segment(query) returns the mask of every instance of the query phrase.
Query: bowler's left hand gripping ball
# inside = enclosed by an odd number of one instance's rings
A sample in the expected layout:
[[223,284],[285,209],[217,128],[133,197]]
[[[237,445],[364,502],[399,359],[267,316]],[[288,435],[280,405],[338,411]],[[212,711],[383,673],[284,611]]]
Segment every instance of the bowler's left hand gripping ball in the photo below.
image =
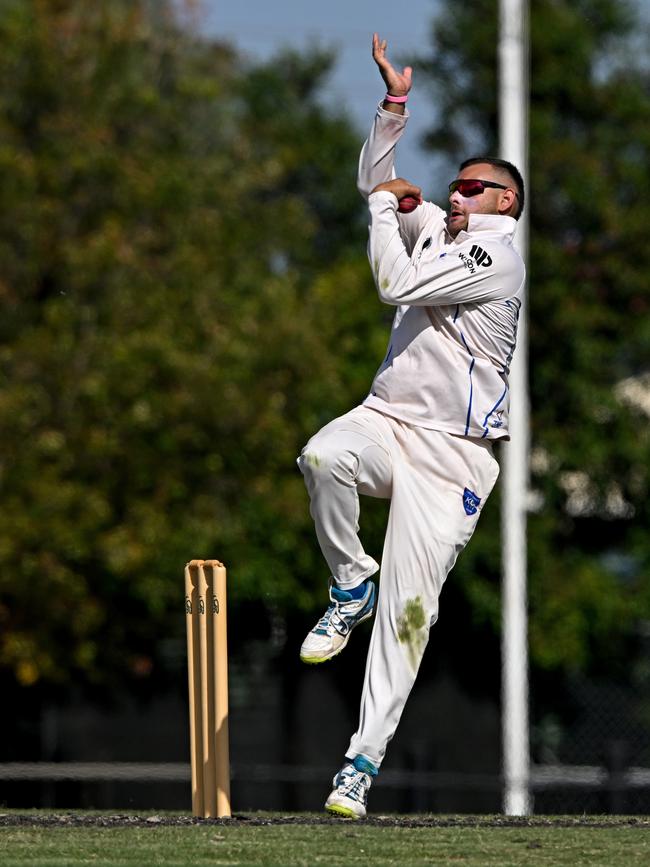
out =
[[403,213],[410,213],[421,203],[419,199],[409,195],[406,195],[399,200],[398,208],[398,212]]

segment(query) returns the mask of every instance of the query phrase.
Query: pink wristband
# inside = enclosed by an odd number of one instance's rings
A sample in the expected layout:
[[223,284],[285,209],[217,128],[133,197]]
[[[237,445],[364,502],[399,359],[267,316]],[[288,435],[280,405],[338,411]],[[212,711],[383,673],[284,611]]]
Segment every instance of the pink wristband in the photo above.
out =
[[384,98],[384,101],[391,103],[401,104],[405,104],[408,99],[408,95],[400,96],[394,96],[387,93]]

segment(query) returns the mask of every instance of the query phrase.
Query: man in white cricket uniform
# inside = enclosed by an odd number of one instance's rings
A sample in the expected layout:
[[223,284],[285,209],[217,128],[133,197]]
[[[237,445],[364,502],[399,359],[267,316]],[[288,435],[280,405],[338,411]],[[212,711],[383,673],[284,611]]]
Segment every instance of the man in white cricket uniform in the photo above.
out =
[[[328,811],[355,818],[365,816],[368,789],[380,766],[415,679],[431,628],[438,616],[438,600],[444,580],[470,538],[500,470],[491,450],[493,440],[508,437],[508,371],[514,348],[524,280],[524,265],[511,244],[523,205],[523,180],[514,165],[485,156],[467,160],[450,186],[450,214],[421,199],[421,189],[394,175],[394,150],[409,118],[404,106],[411,86],[411,68],[399,73],[386,58],[386,42],[373,35],[373,55],[388,90],[360,156],[358,184],[370,207],[369,258],[380,300],[396,308],[388,350],[363,404],[325,426],[309,441],[298,460],[309,493],[317,537],[331,574],[329,608],[304,641],[300,657],[309,664],[324,662],[343,650],[355,625],[374,614],[376,588],[370,578],[380,567],[364,550],[358,536],[359,493],[392,500],[381,564],[380,589],[366,667],[359,723],[326,804]],[[410,213],[399,213],[400,201],[409,196],[419,203]]]

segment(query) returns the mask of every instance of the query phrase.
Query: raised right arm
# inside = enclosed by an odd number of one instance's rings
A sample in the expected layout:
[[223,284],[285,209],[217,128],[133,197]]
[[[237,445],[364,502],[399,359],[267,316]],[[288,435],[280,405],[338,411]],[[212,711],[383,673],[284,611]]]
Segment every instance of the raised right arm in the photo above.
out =
[[377,185],[391,180],[396,177],[394,169],[395,155],[395,148],[404,130],[409,113],[397,114],[390,112],[379,106],[368,138],[363,146],[359,160],[357,184],[360,193],[367,200],[370,193]]
[[[359,163],[358,186],[360,193],[367,199],[370,193],[378,184],[390,181],[394,176],[394,155],[395,147],[405,127],[408,116],[405,104],[383,101],[377,112],[369,137],[362,150]],[[399,98],[408,96],[412,83],[412,68],[407,66],[400,74],[386,57],[387,42],[374,33],[372,44],[372,55],[386,87],[386,93]]]

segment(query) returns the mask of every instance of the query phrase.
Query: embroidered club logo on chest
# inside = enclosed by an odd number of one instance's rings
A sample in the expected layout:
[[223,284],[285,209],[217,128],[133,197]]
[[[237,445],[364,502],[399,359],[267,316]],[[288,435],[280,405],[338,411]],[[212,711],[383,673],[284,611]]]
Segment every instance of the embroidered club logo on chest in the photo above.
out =
[[478,507],[481,502],[481,498],[465,486],[463,494],[463,504],[465,512],[469,516],[476,514]]

